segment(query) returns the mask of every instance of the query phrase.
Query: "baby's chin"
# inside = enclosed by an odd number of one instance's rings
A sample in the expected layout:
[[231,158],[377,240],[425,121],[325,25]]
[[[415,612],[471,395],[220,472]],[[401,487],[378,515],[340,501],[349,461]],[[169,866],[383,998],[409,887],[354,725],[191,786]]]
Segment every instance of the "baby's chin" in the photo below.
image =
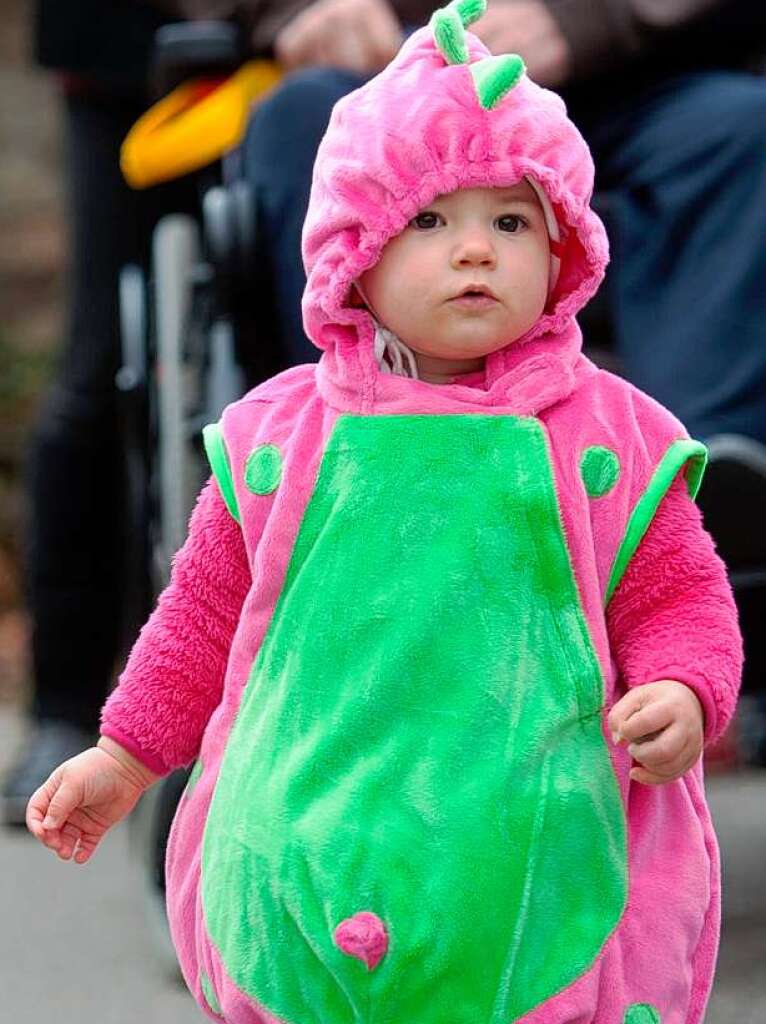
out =
[[421,339],[417,338],[410,340],[402,338],[405,345],[418,355],[436,359],[465,361],[483,359],[513,343],[520,334],[512,338],[497,336],[487,339],[467,341],[457,339],[453,342],[447,341],[443,344],[434,345],[433,339]]

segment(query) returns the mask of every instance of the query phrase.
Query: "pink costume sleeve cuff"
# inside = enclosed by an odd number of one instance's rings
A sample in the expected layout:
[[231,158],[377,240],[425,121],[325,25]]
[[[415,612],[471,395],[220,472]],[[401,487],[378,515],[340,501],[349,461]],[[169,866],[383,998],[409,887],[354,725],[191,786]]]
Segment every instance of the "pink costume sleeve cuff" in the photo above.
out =
[[167,775],[173,768],[166,765],[162,759],[143,750],[132,737],[128,735],[115,726],[106,724],[101,726],[100,732],[102,736],[108,737],[116,742],[152,772],[160,776]]

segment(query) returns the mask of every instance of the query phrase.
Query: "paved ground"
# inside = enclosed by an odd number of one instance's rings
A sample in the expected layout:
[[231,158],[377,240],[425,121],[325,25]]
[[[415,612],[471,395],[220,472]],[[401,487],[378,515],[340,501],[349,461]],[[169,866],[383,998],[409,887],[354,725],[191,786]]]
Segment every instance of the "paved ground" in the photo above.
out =
[[[144,909],[139,874],[124,825],[107,838],[92,863],[83,868],[60,862],[22,832],[0,830],[0,861],[3,881],[0,890],[0,1020],[15,1024],[80,1023],[116,1024],[200,1024],[205,1019],[160,961]],[[718,977],[705,1024],[766,1024],[766,772],[711,779],[709,790],[724,855],[726,914]],[[9,709],[0,707],[0,772],[15,748],[19,730],[18,717]]]

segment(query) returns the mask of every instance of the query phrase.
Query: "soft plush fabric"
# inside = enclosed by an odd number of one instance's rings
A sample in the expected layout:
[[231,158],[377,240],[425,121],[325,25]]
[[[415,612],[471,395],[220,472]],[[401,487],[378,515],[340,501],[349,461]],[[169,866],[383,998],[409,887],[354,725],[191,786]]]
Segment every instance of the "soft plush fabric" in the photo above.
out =
[[[603,226],[590,208],[593,164],[560,99],[523,78],[489,111],[480,105],[469,64],[447,64],[425,29],[411,37],[389,69],[338,104],[318,156],[304,242],[308,278],[304,308],[307,330],[323,352],[319,365],[291,369],[230,406],[205,440],[218,481],[201,502],[171,584],[104,713],[104,730],[155,767],[199,759],[173,826],[167,868],[170,921],[184,976],[204,1010],[233,1024],[445,1024],[700,1023],[711,984],[720,913],[717,847],[704,797],[701,765],[661,788],[630,782],[630,757],[607,736],[606,714],[626,686],[677,673],[702,696],[709,737],[723,730],[734,706],[741,655],[732,600],[722,569],[689,506],[705,454],[660,405],[582,357],[575,314],[599,286],[608,254]],[[545,189],[561,226],[561,273],[546,310],[528,334],[488,357],[484,373],[438,387],[379,370],[371,315],[347,305],[351,284],[417,211],[437,195],[463,186],[512,184],[527,174]],[[657,571],[667,543],[676,555],[678,577]],[[466,35],[470,63],[488,57],[481,43]],[[215,570],[198,585],[193,567],[215,559]],[[209,587],[218,573],[226,582],[218,602]],[[200,604],[188,629],[184,616],[189,601]]]
[[[240,529],[233,521],[214,479],[201,493],[190,523],[188,540],[174,559],[171,581],[134,646],[118,686],[103,711],[101,731],[121,743],[152,770],[163,775],[196,759],[211,712],[220,703],[227,658],[252,576]],[[737,631],[736,613],[725,572],[696,506],[688,498],[685,485],[679,478],[670,488],[607,609],[607,631],[622,683],[628,687],[663,677],[681,679],[696,692],[705,710],[705,743],[716,742],[733,715],[742,656],[741,645],[731,642]],[[688,622],[706,621],[706,628],[679,635],[678,621],[681,614]],[[179,713],[178,694],[185,694],[184,710],[199,708],[200,714]],[[186,793],[191,793],[202,769],[198,760]],[[670,656],[664,667],[657,654],[664,651]],[[199,618],[204,628],[189,628]]]
[[193,760],[198,752],[201,736],[222,696],[224,677],[231,645],[244,600],[252,581],[242,534],[223,501],[217,484],[212,479],[200,494],[189,524],[189,539],[173,560],[171,582],[136,642],[120,684],[103,711],[101,732],[111,737],[160,775]]

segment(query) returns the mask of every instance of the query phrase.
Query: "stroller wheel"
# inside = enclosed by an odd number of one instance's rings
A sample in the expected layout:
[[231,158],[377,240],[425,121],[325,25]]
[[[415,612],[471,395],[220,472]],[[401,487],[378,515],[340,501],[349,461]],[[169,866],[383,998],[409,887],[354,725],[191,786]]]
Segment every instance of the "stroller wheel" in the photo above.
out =
[[203,479],[200,462],[192,445],[197,426],[192,415],[201,376],[199,347],[193,344],[192,310],[195,282],[199,277],[199,230],[193,218],[182,215],[171,215],[160,221],[155,232],[153,250],[154,272],[154,301],[156,345],[157,471],[157,493],[160,515],[158,546],[158,562],[162,579],[166,580],[172,556],[184,541],[190,510]]

